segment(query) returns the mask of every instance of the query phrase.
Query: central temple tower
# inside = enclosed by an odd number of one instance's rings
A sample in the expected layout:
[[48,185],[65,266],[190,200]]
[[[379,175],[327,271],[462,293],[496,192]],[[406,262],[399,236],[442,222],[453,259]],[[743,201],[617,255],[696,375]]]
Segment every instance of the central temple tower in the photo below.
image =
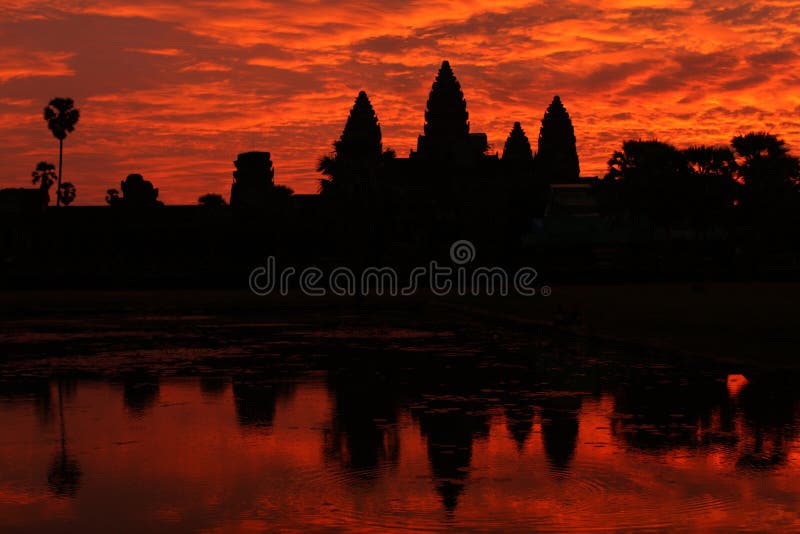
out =
[[432,86],[427,103],[425,115],[424,135],[418,137],[417,156],[422,158],[455,162],[467,160],[477,151],[482,154],[486,148],[486,134],[469,134],[469,115],[466,108],[466,102],[460,84],[454,74],[448,61],[444,61]]

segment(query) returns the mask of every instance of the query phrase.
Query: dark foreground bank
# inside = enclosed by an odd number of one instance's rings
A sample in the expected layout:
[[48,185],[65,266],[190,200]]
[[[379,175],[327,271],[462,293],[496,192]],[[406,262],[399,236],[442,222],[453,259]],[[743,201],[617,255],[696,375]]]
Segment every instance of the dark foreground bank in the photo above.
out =
[[436,297],[425,291],[410,297],[308,297],[293,291],[289,296],[274,295],[259,297],[246,290],[158,291],[15,291],[0,293],[0,314],[5,324],[4,329],[24,329],[27,320],[58,323],[64,319],[79,321],[97,316],[126,318],[132,315],[186,317],[210,315],[233,321],[249,318],[305,317],[310,322],[347,324],[347,317],[355,315],[371,316],[379,323],[388,325],[409,320],[443,324],[465,321],[485,329],[500,327],[535,336],[540,334],[599,340],[643,347],[673,356],[721,359],[767,368],[799,367],[797,349],[800,344],[800,314],[796,314],[796,303],[800,301],[800,283],[673,283],[667,284],[590,285],[553,285],[549,295],[495,297]]

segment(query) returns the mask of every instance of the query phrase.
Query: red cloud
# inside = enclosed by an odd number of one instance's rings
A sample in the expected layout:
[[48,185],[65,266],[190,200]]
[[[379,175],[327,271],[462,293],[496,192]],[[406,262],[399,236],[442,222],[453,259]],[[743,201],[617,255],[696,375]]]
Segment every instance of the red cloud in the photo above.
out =
[[42,0],[9,0],[0,11],[0,91],[4,105],[0,117],[7,141],[0,148],[2,186],[24,186],[35,162],[56,156],[56,148],[40,115],[42,106],[53,96],[72,96],[82,111],[81,123],[66,144],[65,176],[78,187],[78,203],[102,203],[105,191],[133,171],[141,173],[158,186],[166,203],[193,203],[203,192],[229,192],[233,160],[238,152],[260,148],[272,152],[278,182],[307,193],[317,189],[316,162],[339,134],[357,91],[367,89],[381,121],[385,143],[405,156],[421,130],[426,96],[441,59],[450,59],[464,89],[474,130],[488,132],[490,144],[499,149],[515,119],[535,138],[541,117],[553,94],[560,94],[574,121],[583,174],[603,174],[607,158],[626,138],[653,136],[680,144],[723,143],[744,130],[780,125],[779,133],[791,144],[800,144],[796,74],[800,59],[793,51],[800,40],[797,6],[755,1],[740,9],[723,2],[661,2],[656,10],[643,0],[569,2],[514,0],[487,3],[349,0],[319,3],[242,0],[221,3],[92,0],[56,11]]

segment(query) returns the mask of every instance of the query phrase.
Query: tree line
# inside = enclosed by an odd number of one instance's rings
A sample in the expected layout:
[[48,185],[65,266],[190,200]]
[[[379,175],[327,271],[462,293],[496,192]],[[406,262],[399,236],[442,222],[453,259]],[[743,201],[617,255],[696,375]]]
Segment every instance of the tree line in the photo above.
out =
[[797,216],[800,205],[800,159],[790,154],[784,141],[774,134],[763,132],[752,132],[732,138],[730,146],[694,146],[684,149],[656,140],[631,140],[624,142],[621,150],[615,152],[608,163],[608,172],[599,185],[599,194],[609,214],[636,222],[647,220],[650,225],[664,227],[689,226],[699,232],[734,225],[747,225],[764,230],[779,228]]

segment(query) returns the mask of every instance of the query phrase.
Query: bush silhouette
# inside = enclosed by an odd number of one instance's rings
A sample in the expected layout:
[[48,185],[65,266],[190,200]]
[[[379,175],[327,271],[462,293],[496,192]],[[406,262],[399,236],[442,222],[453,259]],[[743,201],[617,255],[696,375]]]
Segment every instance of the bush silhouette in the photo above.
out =
[[198,198],[198,203],[203,206],[208,207],[219,207],[226,206],[227,204],[221,194],[209,193],[204,195],[203,195]]

